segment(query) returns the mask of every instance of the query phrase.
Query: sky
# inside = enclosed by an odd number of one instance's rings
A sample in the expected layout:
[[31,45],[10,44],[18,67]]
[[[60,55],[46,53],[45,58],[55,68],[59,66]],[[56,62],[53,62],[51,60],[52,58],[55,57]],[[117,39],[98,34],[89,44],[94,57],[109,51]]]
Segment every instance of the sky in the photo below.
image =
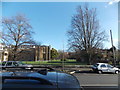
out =
[[[18,14],[23,14],[28,18],[30,23],[33,28],[33,30],[35,33],[33,36],[34,40],[35,40],[42,43],[42,45],[51,45],[51,47],[56,49],[58,50],[62,50],[64,45],[64,49],[67,50],[67,40],[68,38],[66,33],[70,28],[72,16],[76,14],[76,9],[79,5],[84,6],[86,2],[2,2],[2,17],[8,17],[14,16]],[[90,8],[97,8],[97,15],[100,23],[101,29],[101,30],[105,30],[108,35],[109,36],[110,36],[110,30],[112,30],[114,45],[117,46],[118,36],[118,3],[108,2],[87,2]],[[105,48],[109,49],[111,46],[110,37],[109,37],[109,41],[104,43],[104,48]]]
[[[118,42],[120,42],[120,2],[118,3]],[[119,43],[120,44],[120,43]]]

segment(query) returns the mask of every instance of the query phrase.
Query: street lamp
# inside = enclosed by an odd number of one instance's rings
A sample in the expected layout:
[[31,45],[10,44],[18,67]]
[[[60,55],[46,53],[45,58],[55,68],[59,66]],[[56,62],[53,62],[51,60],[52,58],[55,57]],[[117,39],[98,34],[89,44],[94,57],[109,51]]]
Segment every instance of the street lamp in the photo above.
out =
[[114,66],[116,66],[116,62],[115,55],[115,51],[113,43],[112,32],[110,29],[111,41],[113,52],[114,62]]

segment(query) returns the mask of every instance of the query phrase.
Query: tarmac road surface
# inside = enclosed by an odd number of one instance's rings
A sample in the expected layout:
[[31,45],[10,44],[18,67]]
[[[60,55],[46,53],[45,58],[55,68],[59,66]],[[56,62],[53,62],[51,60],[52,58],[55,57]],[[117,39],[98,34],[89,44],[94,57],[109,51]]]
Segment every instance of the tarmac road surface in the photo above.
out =
[[83,88],[83,90],[120,90],[120,82],[119,77],[120,79],[120,74],[102,74],[88,73],[75,73],[72,75],[76,76],[80,83],[80,84]]
[[120,90],[120,88],[116,86],[85,86],[81,87],[84,88],[81,90]]

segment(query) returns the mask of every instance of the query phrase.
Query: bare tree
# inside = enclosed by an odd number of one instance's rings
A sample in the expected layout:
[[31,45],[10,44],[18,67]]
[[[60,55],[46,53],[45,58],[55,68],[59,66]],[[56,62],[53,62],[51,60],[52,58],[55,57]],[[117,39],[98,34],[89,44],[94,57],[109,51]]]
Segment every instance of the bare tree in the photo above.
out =
[[117,59],[119,65],[120,62],[120,41],[118,41],[118,46],[117,55]]
[[107,40],[106,39],[106,36],[104,31],[100,31],[100,29],[99,20],[97,19],[96,8],[89,9],[87,5],[86,5],[83,7],[79,6],[77,9],[77,14],[72,17],[71,26],[71,30],[68,30],[68,44],[70,48],[70,49],[74,50],[78,52],[84,51],[84,55],[86,59],[86,61],[87,59],[90,64],[92,57],[91,51],[93,53],[96,49],[97,48],[103,47],[102,46],[103,41]]
[[28,21],[28,19],[23,15],[19,15],[9,18],[3,18],[2,22],[3,30],[2,35],[2,39],[3,43],[5,43],[8,47],[9,45],[9,49],[11,50],[10,52],[12,53],[11,57],[12,55],[12,60],[16,60],[17,59],[17,55],[22,51],[19,49],[21,45],[29,44],[33,44],[34,42],[32,38],[32,36],[31,38],[33,31],[32,33],[32,28]]

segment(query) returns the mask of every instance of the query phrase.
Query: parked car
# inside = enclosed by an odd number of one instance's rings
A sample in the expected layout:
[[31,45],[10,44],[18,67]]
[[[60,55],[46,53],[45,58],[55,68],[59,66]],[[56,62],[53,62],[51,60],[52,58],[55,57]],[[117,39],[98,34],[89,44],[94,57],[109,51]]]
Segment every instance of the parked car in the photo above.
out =
[[0,76],[2,79],[2,90],[18,90],[16,89],[23,90],[80,90],[80,84],[76,77],[72,75],[62,72],[56,71],[52,69],[48,70],[50,69],[44,69],[36,71],[34,71],[36,69],[31,70],[33,71],[28,70],[29,71],[19,71],[15,72],[9,71],[6,70],[6,71],[1,72]]
[[94,65],[93,64],[92,69],[93,71],[99,73],[100,74],[105,72],[114,73],[118,74],[120,71],[120,69],[109,64],[105,63],[98,63]]
[[20,61],[3,61],[1,65],[1,66],[4,70],[6,67],[23,67],[25,69],[32,69],[33,65],[25,64]]

